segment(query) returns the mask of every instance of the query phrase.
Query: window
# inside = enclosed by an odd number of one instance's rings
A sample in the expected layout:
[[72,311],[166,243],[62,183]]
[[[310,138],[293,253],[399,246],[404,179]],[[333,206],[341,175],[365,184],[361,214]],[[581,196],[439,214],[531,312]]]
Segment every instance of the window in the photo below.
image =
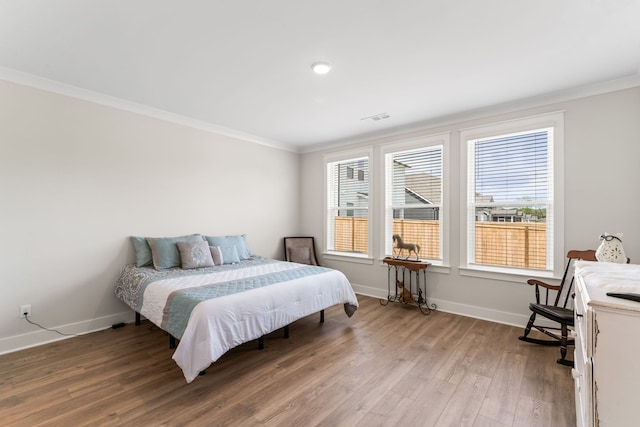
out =
[[[448,143],[449,134],[395,143],[384,147],[385,192],[384,251],[385,256],[416,257],[442,265],[444,260],[444,225],[446,216],[444,187],[446,182],[446,177],[444,165],[445,147]],[[416,244],[417,253],[408,253],[403,244]]]
[[467,169],[463,182],[464,196],[462,223],[464,227],[462,235],[463,261],[468,269],[472,269],[505,273],[554,275],[563,264],[557,260],[563,257],[562,238],[562,213],[555,201],[562,200],[562,175],[558,169],[562,163],[558,157],[562,155],[563,117],[562,112],[461,131],[461,140],[464,145],[462,166]]
[[357,257],[369,257],[371,252],[370,244],[371,240],[370,231],[370,172],[369,167],[371,155],[370,150],[364,150],[332,155],[325,157],[326,169],[326,249],[329,253]]
[[347,166],[346,167],[347,178],[352,179],[353,179],[354,175],[354,171],[353,167]]

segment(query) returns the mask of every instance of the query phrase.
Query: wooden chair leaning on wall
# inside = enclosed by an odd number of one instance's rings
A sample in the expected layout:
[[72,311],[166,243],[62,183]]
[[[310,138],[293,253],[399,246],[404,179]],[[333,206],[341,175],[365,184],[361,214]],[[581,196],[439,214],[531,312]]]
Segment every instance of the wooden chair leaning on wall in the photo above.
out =
[[285,257],[285,261],[294,262],[318,266],[319,264],[316,257],[314,237],[284,237]]
[[[519,339],[523,341],[544,345],[560,346],[561,357],[556,363],[573,367],[573,361],[566,359],[567,345],[573,345],[574,341],[568,339],[568,328],[574,326],[574,314],[573,309],[567,307],[572,291],[574,280],[573,273],[568,281],[568,275],[574,260],[597,261],[594,250],[570,250],[567,255],[567,261],[563,277],[559,285],[551,285],[536,279],[529,279],[527,283],[535,287],[536,303],[531,303],[529,307],[532,313],[523,335]],[[535,324],[537,314],[560,325],[558,327],[551,327]],[[533,327],[552,339],[539,339],[528,336]],[[540,299],[540,288],[544,288],[544,303]],[[555,299],[550,303],[548,298],[552,297],[555,290]]]

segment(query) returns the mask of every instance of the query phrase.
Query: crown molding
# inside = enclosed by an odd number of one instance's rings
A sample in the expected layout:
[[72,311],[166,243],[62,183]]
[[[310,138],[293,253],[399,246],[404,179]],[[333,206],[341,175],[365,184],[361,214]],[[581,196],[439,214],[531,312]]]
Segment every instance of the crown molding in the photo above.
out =
[[56,81],[4,67],[0,67],[0,79],[13,83],[34,88],[41,90],[106,106],[121,110],[138,114],[192,128],[270,147],[286,151],[299,152],[298,148],[292,145],[265,138],[195,119],[158,109],[123,99],[92,91]]
[[414,132],[426,131],[432,128],[489,117],[495,115],[598,95],[640,86],[640,73],[612,80],[567,89],[555,92],[521,99],[426,120],[381,131],[300,147],[295,145],[269,139],[158,109],[123,99],[92,91],[5,67],[0,67],[0,79],[10,82],[130,112],[196,129],[295,153],[309,153],[332,149],[342,148],[375,140],[399,136]]
[[370,143],[375,140],[400,136],[415,132],[427,131],[433,128],[469,121],[486,118],[491,116],[513,112],[526,109],[539,107],[608,93],[640,86],[640,73],[616,79],[567,89],[545,94],[502,103],[494,105],[447,115],[385,130],[327,142],[304,147],[299,152],[304,153],[311,153],[330,149],[345,148],[346,146],[365,143]]

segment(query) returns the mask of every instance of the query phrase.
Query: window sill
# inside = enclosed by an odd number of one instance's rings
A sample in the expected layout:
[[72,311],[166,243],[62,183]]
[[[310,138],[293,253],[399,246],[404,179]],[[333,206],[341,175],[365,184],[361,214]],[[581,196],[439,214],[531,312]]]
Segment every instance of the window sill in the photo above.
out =
[[530,278],[549,279],[554,279],[553,274],[547,271],[531,270],[513,270],[505,268],[503,269],[496,268],[488,269],[484,269],[480,267],[460,267],[459,270],[461,276],[465,276],[504,281],[519,283],[526,283],[526,280]]
[[428,272],[444,274],[450,274],[450,270],[451,270],[450,266],[432,264],[429,266],[427,270]]
[[366,255],[352,254],[339,253],[333,252],[323,252],[323,259],[334,261],[348,262],[362,264],[373,265],[374,260]]

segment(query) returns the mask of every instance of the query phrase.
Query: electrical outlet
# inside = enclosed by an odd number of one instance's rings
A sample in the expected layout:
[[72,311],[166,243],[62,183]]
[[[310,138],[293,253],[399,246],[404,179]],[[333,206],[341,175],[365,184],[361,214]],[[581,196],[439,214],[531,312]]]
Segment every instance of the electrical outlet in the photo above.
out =
[[19,318],[22,318],[31,317],[31,305],[24,305],[20,306]]

